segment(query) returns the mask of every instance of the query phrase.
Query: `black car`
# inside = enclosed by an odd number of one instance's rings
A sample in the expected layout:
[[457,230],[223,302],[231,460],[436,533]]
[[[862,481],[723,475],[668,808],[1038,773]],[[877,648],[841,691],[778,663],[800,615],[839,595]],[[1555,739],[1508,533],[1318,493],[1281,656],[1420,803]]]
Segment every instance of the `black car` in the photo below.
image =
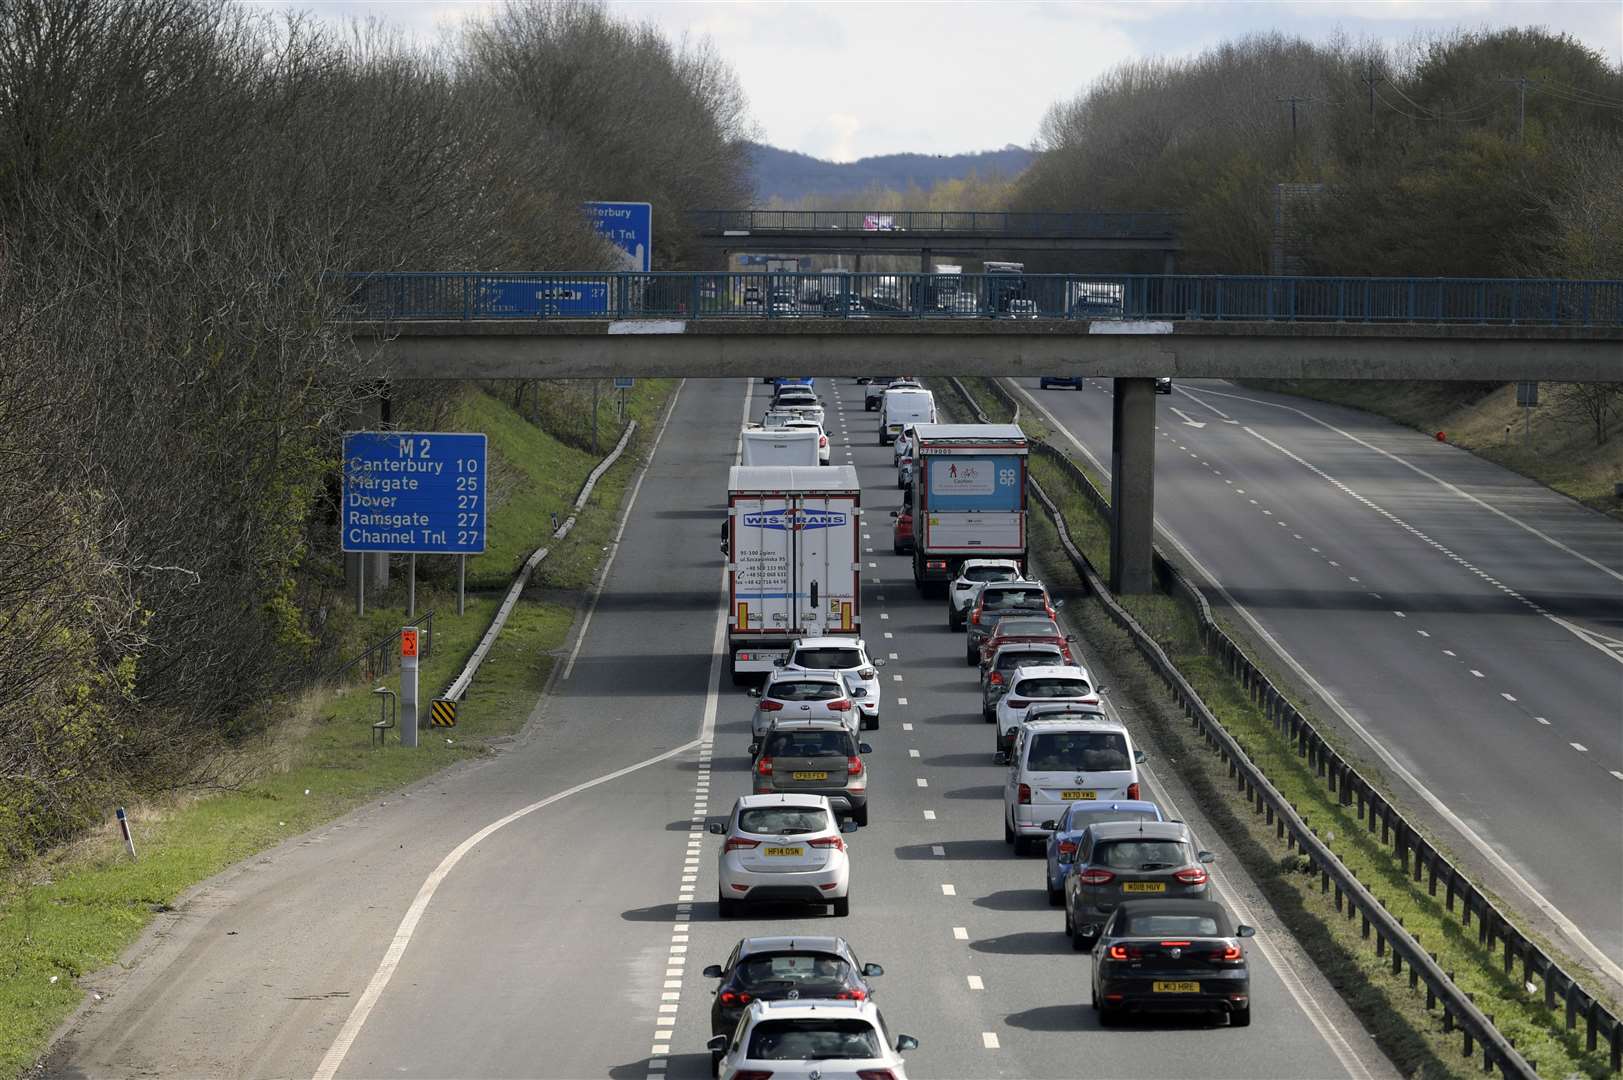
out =
[[1169,378],[1156,378],[1154,387],[1155,393],[1166,394],[1172,394],[1172,380]]
[[1223,906],[1211,901],[1158,899],[1120,903],[1093,948],[1091,1003],[1107,1026],[1129,1011],[1217,1012],[1227,1014],[1231,1027],[1250,1025],[1249,973],[1242,939],[1254,936],[1252,927],[1235,924]]
[[[875,996],[869,979],[883,975],[883,967],[874,963],[861,964],[844,938],[833,936],[777,936],[741,939],[724,964],[705,967],[703,976],[722,980],[716,990],[711,1015],[712,1036],[732,1034],[749,1003],[758,1000],[812,999],[867,1000]],[[716,1073],[721,1055],[712,1052],[712,1075]]]

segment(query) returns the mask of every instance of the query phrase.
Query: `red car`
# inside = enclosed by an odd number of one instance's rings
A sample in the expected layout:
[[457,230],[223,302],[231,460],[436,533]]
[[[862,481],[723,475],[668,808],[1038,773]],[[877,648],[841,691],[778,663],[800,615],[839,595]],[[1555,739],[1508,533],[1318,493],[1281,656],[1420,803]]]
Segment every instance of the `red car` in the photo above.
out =
[[892,511],[891,515],[894,519],[893,530],[893,553],[899,555],[912,552],[914,548],[913,519],[910,509],[904,508],[899,511]]
[[1029,615],[1019,614],[1002,617],[983,645],[979,661],[983,675],[999,647],[1005,644],[1038,642],[1055,645],[1060,649],[1065,663],[1070,664],[1076,663],[1068,644],[1075,638],[1064,634],[1053,620],[1038,614]]

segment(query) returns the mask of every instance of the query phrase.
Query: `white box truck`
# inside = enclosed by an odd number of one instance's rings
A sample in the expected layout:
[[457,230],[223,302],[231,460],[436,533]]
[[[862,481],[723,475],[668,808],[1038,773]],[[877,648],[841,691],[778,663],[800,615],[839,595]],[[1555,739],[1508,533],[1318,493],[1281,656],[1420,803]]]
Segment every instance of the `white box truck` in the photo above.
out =
[[816,466],[820,464],[819,440],[824,436],[815,428],[760,427],[751,425],[741,431],[741,461],[743,466]]
[[860,633],[860,486],[853,466],[734,466],[729,470],[728,529],[729,644],[734,685],[742,685],[768,673],[789,654],[791,642],[800,637]]
[[1012,558],[1025,567],[1027,555],[1026,502],[1028,443],[1022,428],[1013,424],[920,424],[913,428],[914,479],[911,506],[914,524],[913,578],[922,591],[930,591],[954,578],[963,560],[971,557]]

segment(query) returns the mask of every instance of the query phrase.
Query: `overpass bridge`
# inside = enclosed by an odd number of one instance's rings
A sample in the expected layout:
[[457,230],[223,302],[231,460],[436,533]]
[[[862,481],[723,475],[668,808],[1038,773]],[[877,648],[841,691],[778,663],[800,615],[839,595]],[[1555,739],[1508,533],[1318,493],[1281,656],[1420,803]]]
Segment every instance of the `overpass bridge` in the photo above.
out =
[[1171,272],[1178,247],[1178,211],[1094,211],[1048,212],[873,210],[805,211],[743,209],[693,211],[686,216],[703,249],[723,256],[744,252],[812,254],[920,254],[920,272],[928,272],[932,259],[942,255],[984,257],[1045,252],[1125,252],[1161,254],[1164,272]]
[[757,377],[767,374],[851,376],[900,371],[918,375],[1071,375],[1113,378],[1114,538],[1124,556],[1112,565],[1114,585],[1126,592],[1149,590],[1153,517],[1154,379],[1247,377],[1412,380],[1623,382],[1623,280],[1293,278],[1154,275],[609,274],[560,272],[528,274],[375,274],[337,278],[360,361],[386,379],[516,379],[631,376]]

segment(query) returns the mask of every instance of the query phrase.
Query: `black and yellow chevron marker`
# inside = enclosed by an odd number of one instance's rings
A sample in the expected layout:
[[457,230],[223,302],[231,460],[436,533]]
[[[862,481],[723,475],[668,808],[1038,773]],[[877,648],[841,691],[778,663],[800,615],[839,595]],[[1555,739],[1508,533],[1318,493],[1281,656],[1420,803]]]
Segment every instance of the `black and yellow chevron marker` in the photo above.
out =
[[440,698],[433,700],[431,704],[430,717],[431,725],[437,727],[455,727],[457,720],[457,703],[449,699]]

